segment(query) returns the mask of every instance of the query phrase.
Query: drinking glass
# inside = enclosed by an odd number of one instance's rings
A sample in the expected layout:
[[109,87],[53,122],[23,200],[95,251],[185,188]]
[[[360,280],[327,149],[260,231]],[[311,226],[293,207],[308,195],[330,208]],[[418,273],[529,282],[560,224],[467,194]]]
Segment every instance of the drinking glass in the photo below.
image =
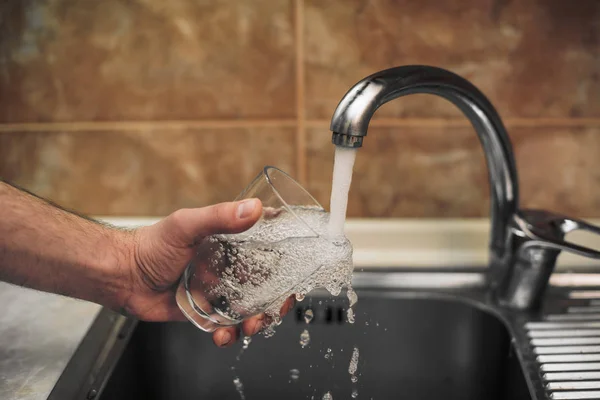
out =
[[196,247],[196,254],[186,268],[179,283],[176,297],[179,308],[194,325],[207,332],[212,332],[219,327],[234,325],[253,315],[271,311],[276,315],[279,308],[290,295],[309,292],[314,281],[311,277],[322,267],[351,264],[352,249],[347,239],[332,241],[327,236],[327,222],[330,214],[297,182],[281,169],[267,165],[235,200],[258,198],[263,206],[261,218],[249,229],[238,234],[219,234],[206,237]]

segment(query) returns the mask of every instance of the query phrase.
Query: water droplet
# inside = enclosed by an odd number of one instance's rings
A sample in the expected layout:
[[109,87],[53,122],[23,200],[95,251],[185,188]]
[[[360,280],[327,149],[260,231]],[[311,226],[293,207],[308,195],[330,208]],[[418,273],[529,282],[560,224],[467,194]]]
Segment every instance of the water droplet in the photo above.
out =
[[348,371],[351,375],[355,375],[357,370],[359,355],[359,351],[357,347],[356,346],[353,350],[353,354],[352,354],[350,363]]
[[301,293],[296,293],[295,296],[296,300],[299,302],[303,301],[305,297],[305,295]]
[[347,311],[347,321],[352,324],[355,322],[355,316],[353,311],[352,308],[349,308]]
[[352,383],[356,383],[358,381],[358,377],[356,375],[352,375],[351,377],[351,381]]
[[376,327],[379,327],[379,322],[376,322]]
[[252,340],[253,339],[249,336],[245,336],[243,340],[243,345],[242,347],[244,350],[247,349]]
[[263,336],[268,339],[275,335],[275,329],[273,325],[268,325],[262,332]]
[[244,400],[245,400],[245,396],[243,390],[243,385],[239,377],[235,377],[233,381],[235,387],[237,392],[239,393],[241,399]]
[[333,358],[333,354],[331,348],[327,348],[327,349],[326,353],[324,357],[326,358],[324,359],[328,359]]
[[300,337],[300,342],[299,342],[302,347],[303,348],[309,344],[310,342],[310,335],[308,331],[308,330],[305,329],[301,334]]
[[320,299],[319,301],[319,305],[322,305],[322,301]]
[[312,320],[314,316],[314,314],[312,310],[311,309],[307,309],[305,312],[304,317],[306,323],[309,324]]
[[353,307],[356,303],[358,299],[358,297],[353,289],[350,286],[347,291],[347,296],[349,300],[349,307]]
[[369,325],[368,321],[365,321],[365,326],[369,326]]
[[292,381],[297,381],[299,378],[300,371],[297,369],[291,369],[290,372],[290,377]]
[[327,392],[323,395],[322,400],[333,400],[333,397],[330,392]]
[[358,397],[358,393],[357,389],[353,389],[351,395],[352,398],[356,398]]

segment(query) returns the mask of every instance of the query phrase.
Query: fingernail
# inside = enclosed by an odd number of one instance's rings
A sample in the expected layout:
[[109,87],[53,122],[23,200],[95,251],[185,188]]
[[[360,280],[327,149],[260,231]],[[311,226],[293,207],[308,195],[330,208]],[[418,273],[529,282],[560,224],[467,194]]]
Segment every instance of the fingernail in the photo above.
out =
[[226,332],[221,335],[221,342],[220,346],[222,347],[227,345],[231,342],[232,338],[231,334],[228,332]]
[[238,206],[237,211],[237,215],[239,219],[244,219],[250,217],[252,214],[257,205],[257,200],[255,199],[249,199],[241,202]]

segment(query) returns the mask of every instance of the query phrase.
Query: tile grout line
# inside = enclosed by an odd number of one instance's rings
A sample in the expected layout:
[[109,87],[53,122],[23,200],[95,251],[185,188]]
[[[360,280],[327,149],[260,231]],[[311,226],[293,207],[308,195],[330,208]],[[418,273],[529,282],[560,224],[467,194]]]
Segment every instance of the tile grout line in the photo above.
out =
[[[71,122],[12,123],[0,123],[0,133],[41,132],[39,131],[54,132],[117,131],[132,131],[145,129],[154,130],[201,129],[237,129],[252,128],[279,127],[298,128],[299,123],[305,135],[307,127],[329,127],[330,119],[306,119],[304,107],[298,107],[299,112],[303,118],[289,119],[254,119],[214,120],[172,121],[105,121]],[[470,123],[467,119],[457,118],[446,119],[440,118],[377,118],[372,120],[370,126],[379,127],[469,127]],[[534,127],[600,127],[600,118],[579,118],[575,119],[563,118],[508,118],[503,120],[505,127]],[[304,90],[298,98],[298,100],[304,101]],[[305,147],[305,138],[300,143]],[[299,81],[304,82],[303,76]]]
[[295,51],[296,65],[295,76],[297,125],[296,128],[296,139],[295,143],[296,149],[296,172],[300,183],[304,186],[307,184],[307,156],[306,143],[305,110],[305,82],[304,59],[304,0],[295,0],[294,15],[296,41],[295,42]]

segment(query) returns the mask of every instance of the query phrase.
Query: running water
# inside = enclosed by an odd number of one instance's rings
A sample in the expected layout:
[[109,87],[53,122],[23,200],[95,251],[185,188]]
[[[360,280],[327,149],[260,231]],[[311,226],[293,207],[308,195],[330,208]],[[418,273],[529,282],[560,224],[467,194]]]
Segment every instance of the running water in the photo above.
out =
[[336,146],[334,160],[334,165],[331,196],[330,201],[330,209],[329,232],[331,238],[339,237],[344,235],[344,224],[346,217],[348,199],[348,195],[352,179],[353,168],[357,150],[355,149],[340,147]]
[[[346,217],[349,190],[351,185],[354,164],[356,157],[357,149],[335,146],[334,164],[330,205],[330,215],[328,227],[328,231],[331,239],[335,241],[338,238],[344,238],[344,225]],[[351,286],[351,281],[346,286],[348,286],[347,296],[349,300],[349,308],[347,312],[347,321],[354,324],[354,313],[352,308],[357,301],[357,296]]]

